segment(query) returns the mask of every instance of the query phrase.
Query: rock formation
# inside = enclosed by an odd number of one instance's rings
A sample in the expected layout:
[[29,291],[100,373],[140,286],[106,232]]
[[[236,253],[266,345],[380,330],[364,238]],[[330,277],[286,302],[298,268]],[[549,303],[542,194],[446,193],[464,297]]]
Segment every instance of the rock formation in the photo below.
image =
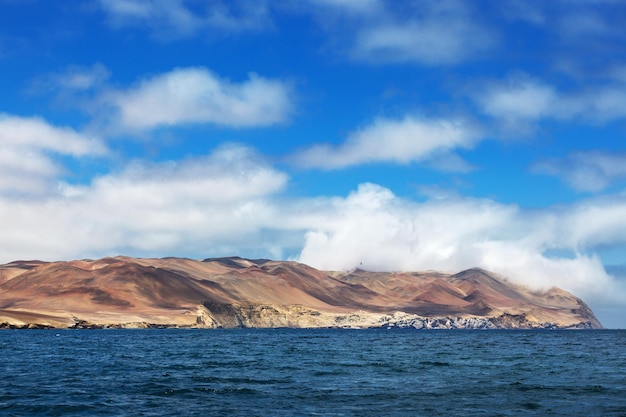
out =
[[323,328],[327,327],[366,328],[374,327],[427,329],[594,328],[602,327],[585,303],[566,291],[556,288],[540,292],[516,285],[492,273],[476,268],[452,275],[433,272],[370,272],[358,270],[347,272],[323,272],[297,262],[243,259],[236,257],[207,259],[200,261],[181,258],[146,259],[116,257],[97,260],[80,260],[64,262],[19,261],[0,266],[0,328],[198,327],[209,328],[259,327]]

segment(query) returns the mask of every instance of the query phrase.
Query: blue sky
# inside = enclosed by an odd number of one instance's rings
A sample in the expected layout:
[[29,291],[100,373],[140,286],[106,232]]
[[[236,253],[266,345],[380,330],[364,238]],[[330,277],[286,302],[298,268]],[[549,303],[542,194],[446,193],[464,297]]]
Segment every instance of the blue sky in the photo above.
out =
[[558,285],[587,300],[607,327],[626,327],[626,34],[621,25],[626,19],[626,5],[619,1],[391,1],[369,0],[245,1],[148,1],[128,0],[88,1],[0,0],[0,213],[3,226],[0,262],[29,258],[56,260],[116,255],[208,257],[234,255],[298,260],[322,269],[422,270],[433,269],[455,272],[477,265],[538,289]]

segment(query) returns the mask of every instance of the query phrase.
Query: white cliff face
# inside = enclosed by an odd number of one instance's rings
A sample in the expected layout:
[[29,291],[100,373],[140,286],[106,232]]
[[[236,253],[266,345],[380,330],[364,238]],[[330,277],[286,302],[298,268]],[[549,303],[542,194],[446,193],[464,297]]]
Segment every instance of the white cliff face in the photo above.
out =
[[323,313],[298,306],[229,306],[228,314],[220,313],[213,313],[204,306],[198,308],[199,314],[198,326],[209,328],[387,328],[411,328],[420,330],[437,329],[556,329],[563,328],[592,329],[597,327],[590,321],[574,323],[567,325],[550,322],[539,322],[530,320],[524,315],[517,315],[503,314],[497,317],[426,317],[400,312],[385,314],[357,311],[345,314]]

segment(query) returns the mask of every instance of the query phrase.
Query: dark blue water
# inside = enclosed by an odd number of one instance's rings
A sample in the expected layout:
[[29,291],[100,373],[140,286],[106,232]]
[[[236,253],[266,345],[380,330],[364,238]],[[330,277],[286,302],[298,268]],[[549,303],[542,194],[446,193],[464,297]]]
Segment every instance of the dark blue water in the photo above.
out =
[[427,331],[379,330],[134,330],[0,331],[0,416],[301,416],[308,415],[343,416],[483,415],[488,416],[535,415],[592,416],[626,416],[626,331]]

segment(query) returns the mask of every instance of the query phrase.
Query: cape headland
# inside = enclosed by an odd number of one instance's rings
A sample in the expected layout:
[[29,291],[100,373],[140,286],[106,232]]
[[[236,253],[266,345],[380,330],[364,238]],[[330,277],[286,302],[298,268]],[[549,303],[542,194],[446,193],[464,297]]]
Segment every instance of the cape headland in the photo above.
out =
[[110,258],[53,262],[17,261],[0,266],[0,328],[137,328],[160,327],[204,328],[375,328],[458,329],[597,329],[603,327],[583,300],[559,288],[537,291],[512,283],[496,274],[480,269],[471,269],[454,274],[434,272],[370,272],[357,269],[349,272],[329,272],[291,261],[254,260],[232,257],[197,260],[182,258],[135,258],[119,256]]

